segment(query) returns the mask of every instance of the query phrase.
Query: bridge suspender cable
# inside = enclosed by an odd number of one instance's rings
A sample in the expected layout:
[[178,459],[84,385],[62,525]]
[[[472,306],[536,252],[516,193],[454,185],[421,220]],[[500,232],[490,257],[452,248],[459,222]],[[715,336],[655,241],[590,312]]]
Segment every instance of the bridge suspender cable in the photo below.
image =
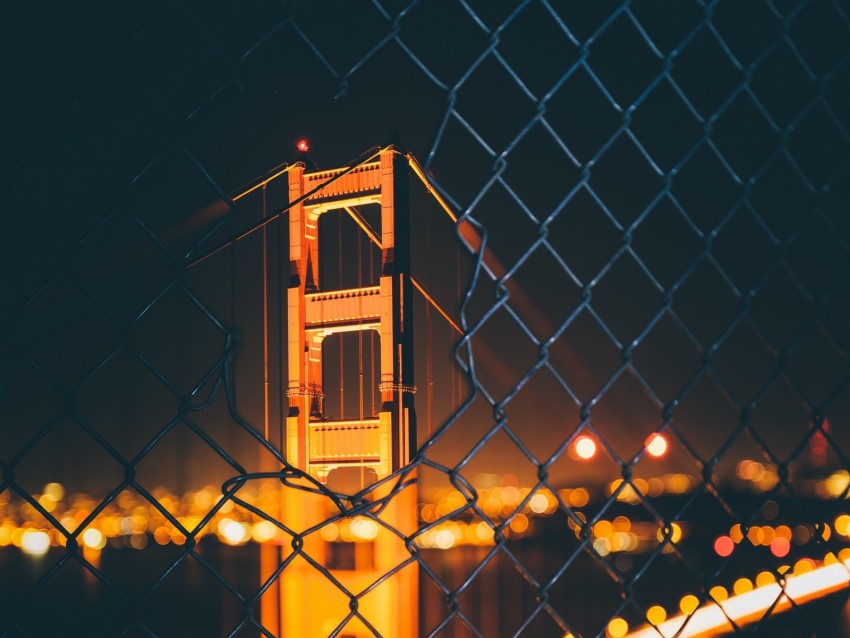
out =
[[[201,256],[188,263],[186,267],[191,268],[256,232],[284,215],[293,206],[304,201],[358,167],[371,160],[388,147],[375,147],[352,163],[345,169],[271,215],[265,214],[261,221],[238,234],[222,242]],[[444,199],[431,184],[421,167],[411,154],[405,154],[410,167],[453,222],[457,222],[458,219]],[[417,278],[411,276],[412,284],[441,315],[457,333],[463,334],[463,330],[437,302]],[[286,165],[276,169],[268,176],[232,197],[234,203],[259,188],[265,189],[266,185],[291,170],[294,165]],[[343,207],[377,246],[380,246],[380,240],[362,216],[352,207]],[[469,227],[469,231],[461,232],[464,239],[472,248],[481,243],[470,224],[461,224]]]
[[[268,286],[268,229],[264,226],[262,230],[262,287],[263,307],[262,311],[263,351],[263,375],[264,437],[266,441],[270,441],[270,396],[269,373],[269,309]],[[267,214],[267,182],[262,183],[262,217],[265,218]]]
[[[411,280],[415,288],[422,294],[426,301],[438,311],[456,332],[463,334],[462,329],[431,295],[420,281],[413,275],[411,275]],[[363,217],[355,207],[344,207],[344,209],[352,218],[376,246],[380,248],[381,244],[376,232],[374,230]]]
[[[314,188],[303,194],[295,200],[238,234],[224,241],[197,258],[187,263],[185,268],[191,268],[250,235],[283,216],[292,207],[303,202],[353,171],[377,157],[384,151],[392,147],[374,147],[353,161],[348,166]],[[299,164],[285,165],[271,176],[266,178],[246,189],[230,199],[230,203],[234,203],[256,189],[291,170],[296,166],[303,166]],[[187,261],[192,253],[186,256]]]

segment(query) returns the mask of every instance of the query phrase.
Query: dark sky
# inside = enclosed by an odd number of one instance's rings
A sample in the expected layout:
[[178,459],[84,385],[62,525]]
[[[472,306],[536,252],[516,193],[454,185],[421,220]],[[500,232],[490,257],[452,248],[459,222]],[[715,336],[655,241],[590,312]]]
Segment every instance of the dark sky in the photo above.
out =
[[[472,3],[328,2],[300,3],[152,2],[121,8],[105,2],[0,8],[2,198],[0,457],[33,492],[57,476],[75,489],[104,493],[123,479],[122,467],[103,447],[130,460],[179,413],[180,400],[225,353],[225,332],[235,324],[242,339],[235,363],[239,413],[261,427],[261,234],[187,271],[184,262],[254,223],[263,209],[255,198],[232,210],[221,198],[295,155],[294,140],[309,136],[313,163],[338,167],[397,132],[457,207],[483,224],[509,300],[483,274],[472,285],[471,268],[438,208],[422,197],[414,198],[414,268],[449,308],[473,285],[464,309],[476,364],[479,395],[433,448],[434,458],[453,466],[502,414],[513,434],[542,463],[579,427],[590,425],[618,457],[583,466],[563,456],[552,466],[553,482],[615,478],[651,432],[667,422],[679,436],[662,466],[640,461],[635,472],[694,471],[721,451],[721,476],[743,457],[789,459],[817,420],[827,417],[839,453],[831,452],[830,467],[846,464],[850,330],[847,203],[850,184],[850,31],[846,9],[837,3],[721,2],[709,12],[698,2],[568,3]],[[417,326],[420,438],[436,430],[461,400],[449,357],[454,334],[419,304]],[[137,465],[141,482],[185,489],[235,473],[181,422]],[[220,388],[209,408],[191,415],[192,422],[250,469],[259,463],[255,445],[227,414]],[[463,473],[512,471],[530,483],[538,468],[500,431]],[[278,325],[279,265],[272,256],[271,324]],[[272,253],[286,236],[273,224],[268,235]],[[278,334],[272,331],[273,383],[284,385],[274,368]],[[426,423],[429,381],[433,422]],[[279,391],[271,415],[280,417]]]

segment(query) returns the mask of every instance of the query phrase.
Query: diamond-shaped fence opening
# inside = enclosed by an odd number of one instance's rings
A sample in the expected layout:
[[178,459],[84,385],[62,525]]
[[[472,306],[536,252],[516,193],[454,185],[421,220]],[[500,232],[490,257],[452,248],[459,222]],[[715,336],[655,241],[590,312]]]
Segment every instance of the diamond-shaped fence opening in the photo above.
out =
[[[413,1],[206,3],[189,0],[134,7],[9,5],[3,11],[2,154],[0,349],[0,636],[162,636],[506,636],[843,635],[850,582],[850,408],[847,193],[850,182],[850,10],[840,1],[525,2]],[[353,200],[331,189],[350,173],[366,176],[379,158],[395,157],[410,175],[410,245],[383,246],[394,209],[374,184]],[[325,182],[315,192],[299,191],[300,167]],[[301,314],[311,333],[304,353],[293,350]],[[395,352],[381,349],[394,311],[399,338]],[[393,275],[411,253],[410,285]],[[408,188],[398,179],[391,190],[401,203]],[[304,246],[295,240],[305,210]],[[315,253],[298,253],[318,236]]]

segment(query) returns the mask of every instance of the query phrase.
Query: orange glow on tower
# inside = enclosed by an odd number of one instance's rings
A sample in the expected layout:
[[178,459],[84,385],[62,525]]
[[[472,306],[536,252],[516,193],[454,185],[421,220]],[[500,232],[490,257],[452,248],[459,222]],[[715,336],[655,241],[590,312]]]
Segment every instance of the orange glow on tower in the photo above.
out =
[[[417,491],[413,474],[388,481],[389,476],[409,463],[416,443],[412,347],[412,291],[409,244],[408,159],[391,147],[379,152],[376,161],[367,161],[355,167],[306,173],[302,163],[289,169],[289,202],[290,268],[287,333],[289,410],[285,423],[286,460],[313,478],[313,492],[289,487],[282,489],[282,523],[295,533],[279,547],[265,544],[261,558],[262,582],[272,578],[282,561],[289,561],[263,599],[262,622],[270,631],[301,638],[319,638],[333,633],[358,638],[375,635],[407,637],[418,633],[418,568],[403,540],[417,530]],[[319,267],[319,218],[322,213],[375,203],[381,207],[381,271],[377,281],[355,289],[322,290]],[[323,340],[336,333],[375,331],[380,341],[380,407],[377,414],[330,421],[325,414],[323,383]],[[330,494],[315,493],[316,482],[339,496],[348,509],[342,512]],[[308,150],[307,140],[298,140],[298,151]]]

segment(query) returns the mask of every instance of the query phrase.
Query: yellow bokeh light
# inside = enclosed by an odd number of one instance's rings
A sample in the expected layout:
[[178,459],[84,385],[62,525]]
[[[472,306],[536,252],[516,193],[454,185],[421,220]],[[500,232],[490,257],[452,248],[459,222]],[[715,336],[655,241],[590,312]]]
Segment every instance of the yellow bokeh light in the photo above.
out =
[[[681,525],[675,522],[670,525],[669,534],[669,538],[673,543],[677,543],[683,538],[683,531]],[[659,542],[662,542],[668,534],[666,533],[664,529],[659,529],[656,534],[656,537]]]
[[647,482],[648,495],[654,497],[661,496],[664,492],[665,487],[664,482],[661,478],[657,477],[651,477]]
[[627,516],[620,515],[615,518],[612,522],[613,531],[618,532],[629,532],[631,528],[631,521]]
[[51,482],[44,486],[43,493],[51,498],[55,501],[59,501],[63,498],[65,494],[65,490],[63,485],[59,483],[55,482]]
[[165,545],[169,543],[171,539],[171,534],[168,528],[164,526],[159,526],[154,532],[154,538],[155,542],[159,545]]
[[124,490],[118,497],[117,500],[118,504],[123,510],[127,510],[132,508],[136,503],[136,498],[134,493],[128,490]]
[[[501,488],[501,499],[504,504],[511,506],[515,505],[519,500],[519,491],[514,485],[509,485]],[[461,508],[465,504],[465,500],[458,492],[450,499],[451,509],[454,510]]]
[[337,540],[340,535],[340,531],[339,526],[335,523],[330,523],[323,526],[320,530],[320,535],[322,539],[328,542],[332,542]]
[[761,545],[764,536],[760,526],[752,526],[748,531],[747,536],[748,540],[752,543],[753,546],[757,546]]
[[757,587],[762,587],[776,582],[775,576],[772,572],[768,571],[761,571],[756,577],[755,583]]
[[119,517],[113,516],[107,516],[102,519],[100,527],[102,532],[108,537],[113,537],[118,536],[121,532]]
[[699,606],[699,599],[695,595],[691,594],[687,594],[681,598],[679,602],[679,608],[682,613],[686,615],[692,614]]
[[850,536],[850,515],[843,513],[835,518],[834,522],[834,526],[836,533],[845,537]]
[[791,528],[785,525],[781,525],[775,528],[775,537],[780,538],[784,538],[791,541],[792,535]]
[[635,487],[630,483],[628,483],[623,486],[618,494],[617,499],[631,504],[636,504],[640,502],[641,496],[635,489]]
[[678,542],[682,539],[684,534],[682,526],[678,523],[675,522],[671,524],[672,530],[672,534],[671,538],[673,542]]
[[106,544],[106,537],[100,530],[93,528],[87,528],[83,534],[82,539],[85,546],[92,549],[101,550]]
[[237,545],[247,540],[249,533],[243,524],[228,518],[224,518],[219,523],[217,527],[218,534],[220,539],[225,542],[232,545]]
[[622,638],[628,633],[629,625],[625,620],[619,617],[615,617],[610,620],[607,626],[607,633],[612,638]]
[[[195,530],[201,522],[201,517],[197,516],[187,516],[178,518],[184,528],[190,531]],[[124,526],[126,521],[130,533],[137,533],[141,531],[138,520],[132,517],[128,517],[127,519],[122,520],[122,529]]]
[[824,483],[824,486],[829,496],[834,498],[842,496],[847,488],[850,481],[850,474],[845,470],[841,470],[834,473],[827,478]]
[[379,525],[373,520],[367,517],[357,516],[351,521],[350,528],[351,533],[354,538],[360,540],[372,540],[377,537],[379,530]]
[[12,530],[11,535],[11,543],[17,547],[22,547],[22,543],[25,530],[19,527],[17,527]]
[[734,524],[730,529],[729,535],[733,542],[737,544],[743,540],[743,535],[740,524]]
[[275,538],[278,529],[271,521],[263,520],[254,524],[251,529],[251,537],[257,542],[261,543],[269,541]]
[[619,552],[622,551],[627,551],[631,546],[631,535],[625,532],[615,532],[607,537],[611,545],[611,551]]
[[42,494],[38,499],[38,503],[48,512],[52,512],[56,508],[57,502],[51,495],[47,494]]
[[761,463],[753,460],[745,459],[738,463],[737,468],[737,474],[741,479],[754,482],[760,481],[764,478],[765,472],[765,466]]
[[647,609],[646,617],[649,623],[656,626],[664,622],[667,617],[667,613],[663,606],[657,605],[653,605]]
[[810,558],[801,559],[795,563],[793,569],[793,573],[795,576],[811,572],[814,568],[814,563]]
[[736,595],[740,595],[752,591],[754,588],[752,581],[746,578],[739,578],[734,582],[733,586],[733,590]]
[[577,488],[572,490],[570,494],[570,505],[574,507],[582,507],[586,506],[589,501],[589,495],[588,491],[584,488]]
[[66,538],[59,530],[55,529],[51,529],[49,532],[51,546],[58,547],[65,547],[67,542]]
[[724,586],[716,585],[709,590],[710,597],[717,603],[721,603],[728,599],[728,592]]
[[[425,522],[433,522],[436,518],[435,506],[432,504],[422,504],[420,511],[420,518]],[[493,513],[493,506],[492,499],[487,499],[484,503],[485,512],[492,516]]]
[[23,551],[29,554],[36,555],[41,555],[47,552],[50,546],[50,537],[45,531],[28,529],[21,536],[20,545]]
[[193,502],[195,506],[203,510],[208,510],[213,505],[215,497],[212,490],[209,486],[199,491],[194,495]]
[[593,547],[596,552],[601,556],[607,556],[611,551],[611,544],[608,538],[597,538],[593,543]]
[[674,494],[685,494],[691,489],[692,485],[691,478],[685,474],[677,473],[679,474],[674,474],[668,477],[667,484],[667,489]]
[[476,525],[475,530],[476,535],[480,540],[485,541],[491,541],[494,537],[494,530],[486,523],[482,521]]
[[61,525],[64,529],[68,531],[72,531],[76,528],[76,524],[72,516],[66,514],[60,518],[59,521]]
[[607,487],[608,493],[609,495],[613,495],[624,481],[621,479],[616,479],[609,483]]
[[441,549],[450,549],[455,543],[455,538],[453,533],[447,529],[442,529],[435,534],[434,539],[434,544]]
[[534,512],[538,514],[544,513],[549,508],[549,501],[545,494],[538,492],[532,496],[529,502],[529,508]]
[[600,537],[608,537],[613,531],[613,524],[605,519],[603,519],[594,524],[593,528],[593,532],[595,536]]
[[513,518],[510,523],[510,529],[515,532],[519,534],[523,533],[528,529],[529,525],[528,519],[525,515],[520,513]]

